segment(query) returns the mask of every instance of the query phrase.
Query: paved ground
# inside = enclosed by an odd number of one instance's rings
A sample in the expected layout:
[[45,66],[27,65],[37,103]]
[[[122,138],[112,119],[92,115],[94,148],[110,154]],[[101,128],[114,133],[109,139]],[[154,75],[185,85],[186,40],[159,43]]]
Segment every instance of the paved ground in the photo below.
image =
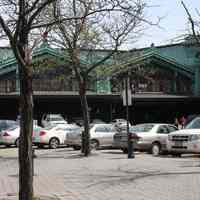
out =
[[[49,196],[67,200],[156,200],[200,200],[200,157],[196,156],[185,156],[181,158],[173,158],[169,156],[157,157],[153,157],[149,154],[137,153],[135,159],[127,159],[126,155],[122,154],[120,150],[107,150],[95,151],[91,156],[87,158],[80,156],[79,152],[74,151],[68,148],[61,148],[57,150],[37,150],[36,153],[38,156],[35,160],[34,190],[37,196]],[[15,148],[5,149],[0,148],[0,199],[4,197],[12,197],[17,195],[18,187],[18,169],[17,152]]]

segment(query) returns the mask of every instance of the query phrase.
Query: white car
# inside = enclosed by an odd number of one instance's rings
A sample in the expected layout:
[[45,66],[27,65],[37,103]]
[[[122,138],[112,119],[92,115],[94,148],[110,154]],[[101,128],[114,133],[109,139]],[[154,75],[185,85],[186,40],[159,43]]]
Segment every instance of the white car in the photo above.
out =
[[[12,145],[14,145],[18,147],[19,145],[20,128],[19,125],[13,125],[13,126],[6,130],[2,131],[2,133],[0,135],[0,144],[6,145],[8,147]],[[36,135],[39,130],[40,132],[41,127],[40,127],[36,125],[34,125],[33,128],[33,136],[35,133]]]
[[8,147],[12,145],[18,146],[19,144],[19,127],[20,126],[17,125],[13,126],[9,128],[8,129],[1,132],[0,137],[0,144],[5,145]]
[[[111,123],[115,124],[115,125],[120,127],[128,125],[127,124],[127,120],[123,119],[113,119]],[[130,126],[131,126],[130,122],[129,125]]]
[[70,132],[73,128],[78,127],[77,125],[71,124],[60,124],[56,126],[54,125],[49,125],[49,126],[42,129],[33,136],[33,144],[34,144],[40,148],[44,147],[44,145],[48,145],[49,147],[54,149],[58,147],[59,145],[63,145],[66,137],[66,134]]
[[183,129],[176,131],[172,133],[168,136],[167,145],[167,149],[169,153],[175,156],[181,156],[181,154],[190,153],[200,153],[200,117],[196,117]]
[[[95,149],[99,147],[103,147],[107,146],[108,147],[113,146],[113,137],[116,132],[116,129],[114,125],[112,124],[92,124],[90,128],[90,140],[91,148],[93,148]],[[67,134],[66,138],[65,143],[66,144],[73,147],[76,151],[77,150],[81,148],[81,131],[77,131],[76,133]],[[83,132],[83,129],[82,130]]]
[[48,115],[44,115],[42,120],[42,124],[45,128],[46,127],[53,125],[55,126],[59,124],[68,124],[66,120],[64,120],[64,118],[59,114],[46,114]]

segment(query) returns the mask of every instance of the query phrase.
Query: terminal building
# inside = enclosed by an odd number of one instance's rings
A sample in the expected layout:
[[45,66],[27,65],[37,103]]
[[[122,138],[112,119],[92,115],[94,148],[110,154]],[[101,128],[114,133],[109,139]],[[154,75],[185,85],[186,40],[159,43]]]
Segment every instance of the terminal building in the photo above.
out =
[[[121,95],[124,88],[124,81],[127,77],[127,73],[124,73],[124,69],[129,70],[130,86],[132,93],[132,104],[129,110],[130,119],[132,123],[151,122],[173,122],[175,117],[188,116],[200,113],[200,49],[196,43],[188,37],[184,42],[162,46],[155,46],[153,43],[149,48],[135,49],[128,51],[120,51],[114,60],[112,66],[105,64],[103,68],[110,68],[110,72],[107,74],[95,71],[92,73],[88,83],[87,94],[90,115],[91,119],[101,119],[108,122],[115,118],[125,118],[126,114],[126,110],[123,105]],[[35,118],[40,119],[44,113],[59,113],[67,117],[69,121],[81,118],[82,114],[76,79],[70,66],[70,62],[66,66],[66,50],[52,48],[46,41],[33,53],[33,78],[34,100],[34,112]],[[0,47],[0,118],[14,118],[18,115],[19,95],[19,90],[18,67],[12,51],[9,47]],[[106,55],[110,51],[98,50],[94,50],[92,55],[97,57]],[[82,50],[81,53],[84,61],[87,50]],[[101,67],[97,70],[101,71]]]

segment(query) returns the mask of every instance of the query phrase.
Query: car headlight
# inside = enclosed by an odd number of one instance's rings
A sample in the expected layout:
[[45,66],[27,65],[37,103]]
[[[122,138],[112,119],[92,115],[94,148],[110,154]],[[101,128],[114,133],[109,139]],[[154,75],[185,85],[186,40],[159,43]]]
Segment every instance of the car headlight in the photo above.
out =
[[200,139],[200,133],[199,135],[195,134],[196,135],[191,135],[190,138],[191,142],[192,141]]
[[172,141],[173,137],[173,136],[169,134],[168,136],[168,140],[171,141]]

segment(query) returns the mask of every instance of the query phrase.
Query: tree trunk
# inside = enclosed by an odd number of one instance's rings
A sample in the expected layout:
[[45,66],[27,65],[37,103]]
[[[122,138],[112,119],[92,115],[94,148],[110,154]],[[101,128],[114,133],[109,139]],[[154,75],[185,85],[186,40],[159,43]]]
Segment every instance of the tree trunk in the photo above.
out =
[[88,156],[90,153],[90,141],[89,124],[89,118],[88,107],[86,95],[86,87],[84,81],[83,83],[79,83],[79,94],[80,96],[82,109],[84,122],[84,130],[82,138],[82,151],[84,154],[84,156]]
[[[32,79],[25,74],[24,73],[19,76],[21,77],[20,84],[20,131],[19,152],[19,200],[32,200],[33,198],[33,172],[32,151],[32,143],[33,121],[33,100],[32,83]],[[22,74],[22,70],[20,70],[21,72]]]

